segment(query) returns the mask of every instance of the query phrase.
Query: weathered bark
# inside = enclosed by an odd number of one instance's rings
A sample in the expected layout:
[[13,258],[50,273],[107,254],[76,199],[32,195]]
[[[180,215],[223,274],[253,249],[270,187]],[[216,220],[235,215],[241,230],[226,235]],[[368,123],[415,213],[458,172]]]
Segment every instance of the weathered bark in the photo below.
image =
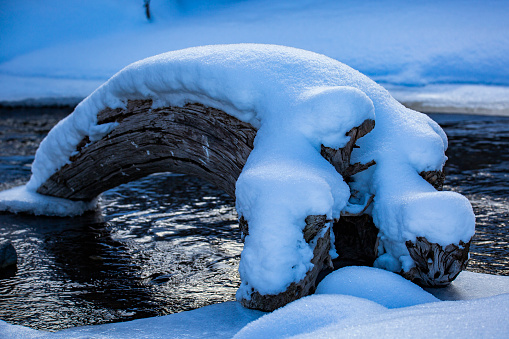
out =
[[371,161],[366,164],[354,163],[356,164],[350,164],[351,154],[354,148],[356,148],[356,141],[363,136],[370,132],[375,127],[375,121],[367,118],[361,125],[350,130],[346,135],[351,137],[349,141],[342,149],[335,149],[321,145],[321,155],[333,165],[337,171],[337,172],[341,174],[346,182],[349,182],[351,177],[355,174],[364,170],[375,164],[375,162]]
[[435,243],[431,243],[426,239],[422,237],[417,237],[416,242],[408,241],[406,243],[410,255],[414,261],[416,266],[408,271],[402,274],[406,278],[422,286],[436,287],[445,286],[454,280],[461,271],[465,269],[468,263],[468,254],[470,245],[470,241],[467,243],[460,242],[458,246],[453,244],[449,244],[444,248],[440,245]]
[[98,124],[117,121],[119,125],[108,135],[95,143],[89,144],[88,136],[78,145],[77,154],[70,159],[71,163],[63,167],[38,188],[38,193],[76,200],[91,200],[106,190],[157,172],[172,172],[196,175],[214,184],[232,196],[235,196],[235,183],[252,149],[256,130],[251,125],[234,118],[219,110],[197,104],[189,104],[184,107],[170,107],[151,109],[152,100],[130,101],[126,110],[106,109],[98,113]]
[[326,215],[312,215],[305,218],[306,225],[303,230],[304,240],[309,244],[320,232],[331,220],[327,220]]
[[285,291],[275,295],[266,294],[264,295],[256,291],[251,292],[250,299],[244,299],[240,300],[241,304],[248,308],[258,309],[264,311],[272,311],[304,296],[314,293],[317,285],[319,276],[322,271],[332,271],[332,265],[329,253],[330,247],[330,227],[321,237],[319,234],[320,230],[327,226],[328,221],[325,216],[316,215],[318,216],[310,216],[306,218],[306,226],[303,233],[308,235],[315,234],[315,237],[305,240],[309,243],[316,241],[313,253],[313,258],[311,261],[313,264],[313,268],[307,272],[305,277],[298,282],[292,282]]
[[426,180],[429,183],[437,190],[441,191],[443,189],[443,185],[445,180],[445,175],[443,171],[436,170],[434,171],[424,171],[420,173],[420,176]]
[[[253,147],[257,129],[219,110],[197,104],[189,104],[182,107],[168,107],[152,109],[152,100],[129,100],[126,109],[106,109],[98,113],[98,124],[113,122],[120,124],[109,134],[93,144],[87,136],[77,146],[76,154],[70,158],[70,163],[60,169],[38,188],[38,193],[77,200],[90,200],[106,190],[153,173],[169,171],[196,175],[216,185],[235,198],[235,183]],[[301,281],[292,283],[285,291],[276,295],[262,295],[254,290],[250,300],[240,301],[247,307],[265,310],[273,310],[301,297],[313,293],[320,273],[332,267],[329,253],[330,245],[330,230],[321,232],[329,221],[323,216],[309,216],[306,220],[307,225],[303,231],[303,238],[309,243],[314,245],[313,267]],[[336,150],[322,146],[322,153],[340,173],[347,178],[371,165],[350,164],[350,156],[357,140],[373,129],[374,121],[368,119],[360,126],[353,129],[346,134],[352,138],[343,149]],[[250,235],[247,221],[241,216],[239,223],[243,236]]]

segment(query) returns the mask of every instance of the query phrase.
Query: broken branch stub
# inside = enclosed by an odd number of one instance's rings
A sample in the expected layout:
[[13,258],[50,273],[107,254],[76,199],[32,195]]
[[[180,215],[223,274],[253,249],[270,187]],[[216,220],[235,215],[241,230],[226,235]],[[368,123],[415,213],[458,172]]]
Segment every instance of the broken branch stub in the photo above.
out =
[[367,118],[359,127],[355,127],[346,134],[350,139],[344,147],[339,149],[335,149],[321,145],[321,155],[334,166],[337,172],[341,174],[346,182],[349,182],[351,177],[355,174],[365,170],[376,163],[372,160],[366,164],[362,164],[358,163],[354,164],[350,164],[351,154],[354,148],[356,148],[356,141],[371,131],[372,131],[375,125],[375,121]]
[[466,243],[460,241],[459,245],[449,244],[445,248],[438,244],[429,242],[425,237],[417,237],[415,243],[411,241],[405,242],[411,258],[415,261],[415,266],[408,271],[402,274],[404,277],[422,286],[437,287],[446,286],[456,278],[461,271],[465,269],[468,263],[468,254],[470,245],[470,241]]

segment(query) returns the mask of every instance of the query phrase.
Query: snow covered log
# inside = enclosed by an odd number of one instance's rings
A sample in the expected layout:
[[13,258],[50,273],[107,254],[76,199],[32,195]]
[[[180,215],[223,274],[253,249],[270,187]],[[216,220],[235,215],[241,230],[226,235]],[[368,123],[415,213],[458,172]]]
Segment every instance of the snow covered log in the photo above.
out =
[[[234,196],[244,235],[244,246],[239,267],[242,282],[236,297],[248,306],[266,302],[264,296],[281,296],[293,285],[295,298],[311,291],[311,282],[327,261],[322,254],[327,247],[320,245],[330,232],[330,223],[324,221],[324,228],[309,226],[310,216],[325,216],[326,221],[368,214],[377,230],[374,266],[403,274],[411,279],[421,275],[442,281],[441,275],[455,277],[446,267],[462,268],[468,255],[436,255],[438,249],[468,251],[468,243],[474,233],[475,217],[468,199],[456,193],[437,191],[446,157],[447,139],[441,127],[427,116],[403,107],[383,88],[358,72],[339,62],[319,54],[282,46],[247,44],[197,47],[166,53],[134,63],[119,72],[78,105],[73,113],[57,125],[41,143],[32,166],[32,176],[26,187],[0,193],[0,209],[57,215],[74,214],[94,204],[78,204],[79,209],[67,210],[73,200],[92,199],[103,190],[156,171],[173,171],[191,173],[207,179]],[[436,264],[437,272],[420,263],[434,260],[428,254],[445,264]],[[51,198],[46,194],[51,194],[68,199]]]
[[[73,200],[90,200],[107,190],[154,173],[168,171],[195,175],[216,185],[235,198],[235,185],[252,149],[257,130],[249,124],[241,121],[219,110],[196,103],[170,107],[154,108],[152,100],[129,100],[125,109],[103,109],[97,115],[98,125],[116,122],[117,126],[108,134],[93,144],[87,136],[78,145],[76,151],[70,158],[70,162],[62,167],[37,189],[37,193]],[[301,297],[313,293],[316,287],[317,279],[322,271],[331,271],[329,220],[324,215],[312,216],[305,218],[306,225],[303,230],[304,241],[313,246],[312,267],[300,281],[294,282],[283,292],[263,295],[255,291],[246,299],[240,300],[246,307],[271,311]],[[346,178],[368,167],[358,164],[350,165],[350,157],[356,141],[374,128],[374,121],[368,118],[361,125],[350,130],[347,134],[350,139],[344,148],[337,149],[322,146],[321,154]],[[247,221],[241,216],[240,227],[243,237],[250,235]]]

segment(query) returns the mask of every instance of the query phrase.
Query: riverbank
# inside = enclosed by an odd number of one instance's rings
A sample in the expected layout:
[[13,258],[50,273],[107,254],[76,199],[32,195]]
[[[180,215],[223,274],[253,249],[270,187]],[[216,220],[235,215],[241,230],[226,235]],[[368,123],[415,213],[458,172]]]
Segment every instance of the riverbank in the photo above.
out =
[[434,1],[423,3],[410,3],[396,0],[379,2],[284,0],[277,1],[259,0],[242,1],[220,0],[205,2],[190,0],[171,2],[156,0],[150,1],[151,19],[147,20],[142,3],[93,0],[80,4],[63,0],[50,0],[43,3],[20,1],[6,3],[0,11],[0,30],[3,34],[0,52],[0,105],[75,105],[121,69],[131,63],[157,54],[188,47],[213,44],[250,43],[278,44],[313,51],[340,61],[361,72],[388,89],[394,97],[407,106],[422,112],[468,113],[509,116],[509,35],[502,33],[509,31],[509,22],[506,17],[509,4],[501,1]]
[[[408,86],[385,84],[381,84],[400,102],[407,107],[425,113],[447,113],[470,114],[492,116],[509,116],[509,87],[503,86],[445,84],[421,86]],[[53,106],[75,106],[103,83],[106,79],[95,80],[85,79],[66,79],[47,77],[35,77],[31,76],[25,77],[0,74],[0,83],[3,88],[0,94],[0,106],[13,107],[19,106],[30,107]]]
[[[304,298],[274,312],[268,314],[258,311],[246,309],[236,302],[221,303],[186,312],[125,322],[72,328],[52,333],[9,324],[0,320],[0,332],[7,338],[173,338],[220,338],[303,337],[331,336],[345,338],[354,336],[369,337],[392,338],[396,336],[409,336],[417,338],[457,336],[468,331],[469,335],[487,337],[504,337],[509,330],[505,315],[509,309],[509,278],[463,271],[453,284],[448,288],[427,289],[428,293],[414,289],[410,284],[400,284],[398,280],[392,281],[391,273],[385,272],[388,276],[378,277],[376,269],[351,268],[345,277],[352,278],[352,272],[371,275],[373,279],[352,290],[353,295],[320,294]],[[379,283],[397,283],[397,291],[384,290]],[[380,298],[390,300],[391,305],[386,305],[380,300],[379,292],[387,293]],[[419,298],[433,300],[433,294],[436,301],[420,303]],[[366,298],[357,297],[364,293]]]

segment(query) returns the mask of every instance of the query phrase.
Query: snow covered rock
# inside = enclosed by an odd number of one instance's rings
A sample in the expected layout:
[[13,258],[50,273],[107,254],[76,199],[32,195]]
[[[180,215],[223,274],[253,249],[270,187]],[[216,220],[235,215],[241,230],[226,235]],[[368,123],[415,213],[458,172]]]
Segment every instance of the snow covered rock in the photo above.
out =
[[[399,272],[416,272],[434,276],[435,272],[420,272],[406,246],[420,238],[443,247],[468,243],[474,231],[474,217],[471,206],[465,198],[453,192],[437,192],[434,187],[420,176],[421,172],[441,171],[445,161],[446,136],[439,126],[425,115],[405,108],[374,82],[344,64],[319,54],[282,46],[247,44],[197,47],[166,53],[137,62],[123,69],[78,105],[73,113],[58,124],[41,144],[35,158],[27,190],[70,199],[89,200],[110,186],[158,171],[182,171],[200,176],[213,182],[235,196],[238,214],[245,220],[244,235],[245,244],[239,269],[242,281],[237,296],[246,306],[264,308],[252,300],[258,296],[280,296],[285,293],[292,296],[274,304],[272,309],[314,291],[314,281],[320,270],[330,265],[329,246],[330,223],[344,214],[369,213],[379,231],[376,266]],[[325,216],[312,239],[305,239],[309,216]],[[377,126],[369,134],[354,132],[374,120]],[[4,191],[2,205],[10,210],[9,193]],[[341,150],[348,149],[346,166],[337,165],[345,159]],[[344,181],[345,173],[349,176],[349,185]]]
[[348,295],[373,301],[390,309],[395,308],[412,306],[420,304],[440,301],[438,299],[418,286],[396,274],[391,272],[371,267],[361,267],[352,266],[339,269],[328,275],[317,287],[316,294],[339,294]]

